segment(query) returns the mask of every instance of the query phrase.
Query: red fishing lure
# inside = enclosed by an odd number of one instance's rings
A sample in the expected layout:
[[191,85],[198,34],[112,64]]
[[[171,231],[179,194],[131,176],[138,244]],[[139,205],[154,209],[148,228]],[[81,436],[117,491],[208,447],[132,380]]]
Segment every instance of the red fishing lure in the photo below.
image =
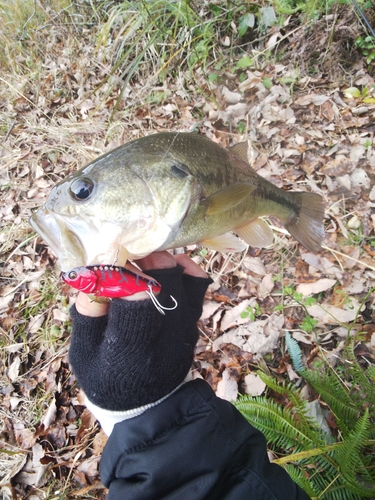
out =
[[152,278],[141,276],[123,267],[107,265],[96,265],[92,266],[85,266],[77,267],[68,272],[62,273],[61,277],[64,282],[77,289],[87,294],[91,294],[111,298],[115,298],[129,296],[144,291],[154,293],[160,292],[161,288],[160,284]]

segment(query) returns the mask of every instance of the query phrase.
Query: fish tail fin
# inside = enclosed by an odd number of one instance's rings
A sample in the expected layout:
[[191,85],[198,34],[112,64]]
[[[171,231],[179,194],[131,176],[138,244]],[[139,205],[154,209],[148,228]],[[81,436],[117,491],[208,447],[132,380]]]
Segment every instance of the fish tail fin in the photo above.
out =
[[324,238],[324,226],[323,222],[324,214],[324,206],[322,197],[315,193],[306,193],[295,192],[290,193],[299,206],[299,212],[288,218],[284,225],[291,235],[308,250],[313,252],[317,252],[321,250],[321,245]]

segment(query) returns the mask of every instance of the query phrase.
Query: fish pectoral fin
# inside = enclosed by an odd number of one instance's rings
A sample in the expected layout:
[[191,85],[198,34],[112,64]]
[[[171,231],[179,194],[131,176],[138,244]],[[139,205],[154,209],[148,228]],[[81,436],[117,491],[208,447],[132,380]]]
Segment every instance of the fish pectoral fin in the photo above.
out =
[[248,163],[249,163],[248,156],[248,142],[240,142],[228,148],[229,151]]
[[235,232],[249,245],[253,247],[261,248],[269,246],[273,243],[274,237],[272,230],[268,224],[264,221],[260,219],[257,219],[252,221],[244,226],[235,229]]
[[206,239],[197,244],[225,253],[237,252],[241,252],[246,249],[247,245],[233,234],[226,234]]
[[213,194],[204,200],[203,203],[207,205],[206,215],[214,215],[228,210],[236,206],[246,199],[246,198],[258,187],[250,183],[245,182],[243,183],[236,183]]

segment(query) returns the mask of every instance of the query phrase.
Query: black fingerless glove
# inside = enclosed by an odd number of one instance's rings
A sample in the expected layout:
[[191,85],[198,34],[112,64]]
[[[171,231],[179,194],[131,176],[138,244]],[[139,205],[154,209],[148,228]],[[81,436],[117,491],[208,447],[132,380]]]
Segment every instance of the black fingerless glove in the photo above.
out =
[[198,335],[197,322],[202,312],[202,304],[205,292],[212,280],[183,274],[183,268],[179,265],[173,268],[152,270],[146,272],[161,284],[162,289],[156,300],[165,307],[173,307],[172,295],[177,302],[177,307],[173,310],[165,310],[165,317],[155,307],[151,300],[133,301],[114,299],[111,303],[108,315],[97,318],[83,316],[72,306],[73,331],[69,353],[70,362],[79,384],[91,402],[104,409],[122,411],[140,407],[159,400],[174,390],[185,378],[191,366]]

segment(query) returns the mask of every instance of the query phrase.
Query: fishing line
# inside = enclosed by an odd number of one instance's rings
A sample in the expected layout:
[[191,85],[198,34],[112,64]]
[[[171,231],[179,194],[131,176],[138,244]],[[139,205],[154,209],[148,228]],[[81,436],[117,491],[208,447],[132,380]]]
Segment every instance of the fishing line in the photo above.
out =
[[165,159],[173,145],[178,136],[182,132],[178,131],[177,131],[175,136],[173,138],[171,143],[167,149],[160,163],[165,160]]
[[[366,16],[358,4],[356,0],[351,0],[357,12],[362,19],[365,24],[367,28],[370,32],[373,38],[375,39],[375,31],[374,30],[371,25]],[[374,46],[375,44],[375,40],[374,41]]]

